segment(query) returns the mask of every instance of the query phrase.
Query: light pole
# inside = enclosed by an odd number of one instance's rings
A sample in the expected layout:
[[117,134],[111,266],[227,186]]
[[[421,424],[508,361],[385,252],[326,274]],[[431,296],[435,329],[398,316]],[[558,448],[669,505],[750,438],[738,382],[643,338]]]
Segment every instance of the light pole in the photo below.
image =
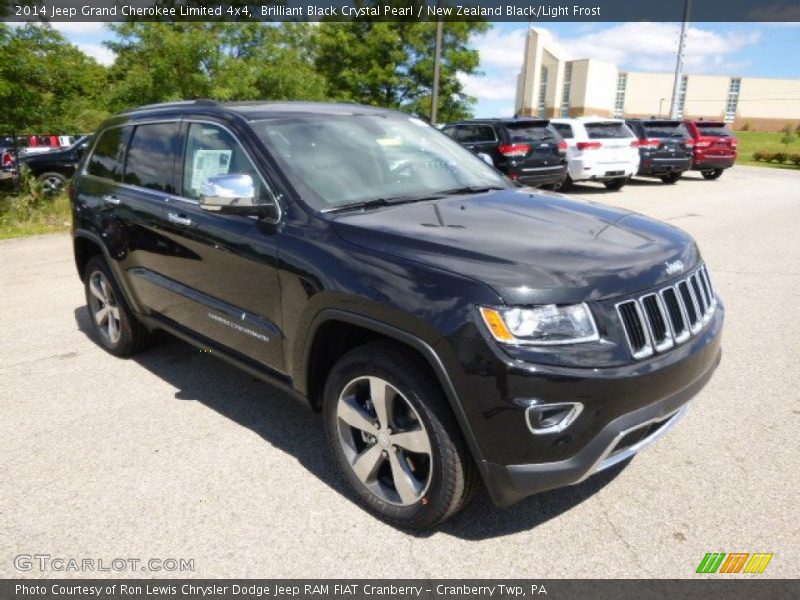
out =
[[659,109],[658,114],[659,118],[661,118],[663,113],[662,110],[663,102],[667,99],[665,98],[661,98],[659,102]]
[[683,18],[680,35],[676,61],[676,66],[671,103],[670,116],[673,119],[678,118],[679,110],[679,105],[680,85],[682,77],[685,40],[688,24],[688,20],[691,8],[691,0],[685,0]]
[[440,80],[442,40],[443,36],[443,21],[438,19],[436,26],[436,39],[435,44],[434,67],[432,94],[432,102],[430,120],[431,118],[431,125],[435,126],[437,121],[439,100],[439,88]]

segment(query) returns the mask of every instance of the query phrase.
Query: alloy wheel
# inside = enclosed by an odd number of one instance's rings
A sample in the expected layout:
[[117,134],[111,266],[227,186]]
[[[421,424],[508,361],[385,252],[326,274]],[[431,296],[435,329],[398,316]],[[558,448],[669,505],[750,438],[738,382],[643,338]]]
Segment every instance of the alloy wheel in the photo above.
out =
[[46,195],[54,195],[58,193],[63,187],[63,182],[60,178],[53,176],[49,176],[41,180],[41,184],[42,190]]
[[395,386],[378,377],[368,376],[355,379],[346,385],[339,397],[336,409],[338,440],[353,473],[368,490],[383,501],[397,506],[410,506],[421,500],[428,489],[432,474],[432,444],[428,433],[418,413],[408,400]]
[[101,271],[94,271],[91,275],[89,281],[89,303],[90,311],[100,333],[106,341],[113,345],[117,344],[121,336],[120,327],[120,310],[117,304],[110,284],[105,274]]

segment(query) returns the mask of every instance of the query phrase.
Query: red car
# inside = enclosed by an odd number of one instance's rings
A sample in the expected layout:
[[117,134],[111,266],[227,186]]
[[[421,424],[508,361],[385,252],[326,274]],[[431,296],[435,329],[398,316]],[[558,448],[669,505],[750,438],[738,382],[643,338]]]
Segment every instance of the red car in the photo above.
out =
[[692,170],[699,170],[705,179],[716,179],[720,177],[724,170],[733,166],[737,157],[737,140],[724,122],[697,120],[683,122],[694,142]]

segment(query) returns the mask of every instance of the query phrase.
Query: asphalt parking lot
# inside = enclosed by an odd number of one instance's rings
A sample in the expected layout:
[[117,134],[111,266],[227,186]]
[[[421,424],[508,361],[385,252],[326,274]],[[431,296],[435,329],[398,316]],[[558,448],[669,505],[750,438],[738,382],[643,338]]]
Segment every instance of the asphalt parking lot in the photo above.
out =
[[[774,552],[764,577],[800,576],[800,318],[800,172],[737,166],[715,182],[691,174],[674,186],[639,179],[615,194],[595,185],[576,186],[574,195],[635,210],[685,228],[698,240],[716,287],[728,307],[723,360],[713,380],[695,400],[686,418],[670,433],[623,468],[597,475],[580,485],[543,494],[506,509],[495,509],[484,492],[462,513],[430,534],[412,536],[382,523],[351,502],[326,450],[321,419],[275,390],[211,356],[166,336],[136,359],[116,360],[91,340],[81,284],[75,272],[69,235],[55,235],[0,242],[0,368],[2,415],[0,422],[0,576],[96,576],[104,573],[17,571],[13,557],[24,553],[69,558],[194,559],[194,571],[172,575],[210,577],[691,577],[706,552]],[[125,571],[110,575],[158,576],[170,573]]]

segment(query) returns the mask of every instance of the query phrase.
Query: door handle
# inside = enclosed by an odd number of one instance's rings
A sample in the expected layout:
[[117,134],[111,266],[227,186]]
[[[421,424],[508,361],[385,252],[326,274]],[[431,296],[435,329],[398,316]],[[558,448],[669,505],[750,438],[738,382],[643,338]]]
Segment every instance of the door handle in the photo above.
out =
[[108,203],[113,205],[117,205],[121,204],[121,199],[112,194],[107,195],[103,196],[103,200]]
[[191,218],[183,216],[173,212],[167,212],[167,219],[172,223],[184,226],[189,226],[192,222]]

